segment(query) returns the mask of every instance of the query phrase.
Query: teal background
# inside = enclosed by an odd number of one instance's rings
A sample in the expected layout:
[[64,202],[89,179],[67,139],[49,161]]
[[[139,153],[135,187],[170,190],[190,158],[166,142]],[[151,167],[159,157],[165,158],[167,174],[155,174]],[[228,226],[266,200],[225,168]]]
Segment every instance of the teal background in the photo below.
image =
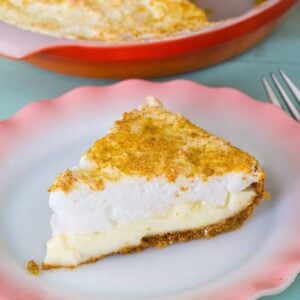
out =
[[[268,101],[261,85],[261,77],[269,74],[270,70],[277,72],[279,68],[284,69],[294,80],[300,88],[300,2],[287,14],[277,30],[268,38],[263,42],[243,55],[224,63],[199,71],[155,80],[157,81],[165,81],[180,78],[190,79],[211,86],[228,86],[236,88],[261,101]],[[106,85],[115,82],[110,80],[95,80],[66,76],[49,72],[35,68],[22,62],[11,61],[0,58],[0,120],[10,117],[18,110],[28,103],[42,99],[51,98],[62,94],[75,87],[83,85]],[[261,299],[268,300],[300,300],[300,276],[298,276],[294,283],[285,291],[278,295],[265,297]]]

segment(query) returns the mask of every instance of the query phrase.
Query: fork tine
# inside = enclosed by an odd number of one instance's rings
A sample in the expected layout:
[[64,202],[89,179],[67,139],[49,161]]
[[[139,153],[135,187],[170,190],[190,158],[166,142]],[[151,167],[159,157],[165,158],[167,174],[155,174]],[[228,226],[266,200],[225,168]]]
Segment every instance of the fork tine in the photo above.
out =
[[264,77],[263,76],[262,81],[263,85],[266,93],[270,101],[274,104],[280,108],[282,108],[280,103],[278,99],[273,91],[266,78]]
[[274,83],[283,99],[285,103],[286,103],[290,110],[293,117],[298,121],[300,121],[300,113],[297,109],[293,103],[289,98],[287,94],[277,79],[274,73],[271,73],[270,75]]
[[300,91],[296,85],[288,76],[283,70],[279,69],[279,72],[281,76],[286,83],[294,97],[296,98],[299,104],[300,104]]

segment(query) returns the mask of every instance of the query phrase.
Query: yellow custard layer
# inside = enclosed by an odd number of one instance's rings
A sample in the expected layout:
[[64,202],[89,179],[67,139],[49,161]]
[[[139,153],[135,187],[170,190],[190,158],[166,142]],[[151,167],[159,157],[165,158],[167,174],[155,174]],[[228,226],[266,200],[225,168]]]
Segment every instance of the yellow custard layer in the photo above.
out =
[[76,234],[70,235],[64,234],[53,236],[47,244],[47,252],[44,264],[48,266],[56,266],[73,267],[86,262],[93,258],[98,258],[118,251],[122,248],[136,246],[140,244],[143,237],[193,229],[204,227],[208,225],[215,224],[239,213],[252,203],[256,193],[253,188],[249,188],[239,193],[229,194],[224,206],[216,207],[203,202],[194,202],[178,204],[166,213],[159,216],[137,221],[124,225],[119,226],[106,233],[94,232],[83,234]]

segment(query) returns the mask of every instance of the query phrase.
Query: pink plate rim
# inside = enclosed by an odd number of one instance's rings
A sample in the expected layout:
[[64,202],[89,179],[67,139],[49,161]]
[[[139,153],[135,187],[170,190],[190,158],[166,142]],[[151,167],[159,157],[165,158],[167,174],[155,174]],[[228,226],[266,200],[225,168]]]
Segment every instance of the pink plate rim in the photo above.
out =
[[126,43],[102,43],[90,41],[78,41],[66,38],[62,38],[33,32],[25,30],[0,22],[0,34],[7,38],[0,40],[0,55],[13,59],[24,59],[41,52],[53,50],[61,48],[70,48],[75,47],[101,49],[116,49],[120,47],[131,47],[147,45],[160,45],[166,42],[174,42],[182,40],[187,40],[200,36],[208,36],[212,33],[228,28],[232,28],[243,21],[255,18],[265,11],[274,7],[285,0],[270,0],[262,5],[261,5],[242,15],[225,21],[220,24],[217,24],[206,29],[159,40],[159,39]]
[[[31,135],[37,124],[43,124],[44,120],[55,115],[57,109],[66,114],[76,107],[83,107],[90,101],[88,95],[114,93],[125,93],[129,95],[131,90],[138,89],[152,88],[175,91],[186,91],[197,94],[214,95],[210,99],[225,109],[231,107],[240,110],[245,110],[259,122],[275,132],[286,142],[293,153],[300,153],[300,124],[295,121],[284,112],[275,106],[267,103],[261,103],[239,91],[228,87],[215,88],[204,86],[190,80],[177,80],[160,83],[132,79],[101,87],[87,86],[76,88],[57,98],[34,102],[27,105],[10,118],[0,122],[0,161],[5,158],[12,144],[16,145],[16,141],[21,137]],[[241,282],[235,282],[225,294],[221,291],[216,291],[212,299],[235,299],[238,294],[240,299],[255,299],[260,296],[269,295],[283,290],[294,280],[300,270],[300,240],[297,230],[290,230],[289,241],[276,252],[271,261],[267,261],[261,272],[254,277],[247,273]],[[33,300],[44,299],[45,294],[38,289],[26,287],[11,276],[0,270],[0,299],[20,299]],[[187,299],[197,299],[197,291],[192,290]],[[294,223],[300,228],[300,213]],[[205,105],[210,105],[206,100]],[[300,159],[298,163],[300,171]]]

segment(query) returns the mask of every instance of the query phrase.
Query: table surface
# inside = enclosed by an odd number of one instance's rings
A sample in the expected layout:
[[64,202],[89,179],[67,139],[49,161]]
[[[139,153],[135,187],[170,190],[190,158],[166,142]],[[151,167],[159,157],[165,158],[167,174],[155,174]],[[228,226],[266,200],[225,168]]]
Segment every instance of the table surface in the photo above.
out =
[[[271,70],[277,72],[279,68],[284,69],[300,86],[300,2],[288,13],[276,31],[263,42],[254,48],[240,56],[227,62],[211,67],[207,69],[175,76],[155,80],[158,81],[165,81],[180,78],[190,79],[209,86],[228,86],[236,88],[261,101],[268,101],[261,85],[261,76],[268,75]],[[83,85],[106,85],[115,82],[110,80],[96,80],[66,76],[41,70],[21,62],[10,61],[5,59],[0,58],[0,120],[10,117],[18,110],[28,103],[41,99],[53,98],[75,87]],[[300,274],[293,284],[285,291],[277,295],[261,298],[267,300],[281,300],[286,299],[293,300],[300,299]]]

